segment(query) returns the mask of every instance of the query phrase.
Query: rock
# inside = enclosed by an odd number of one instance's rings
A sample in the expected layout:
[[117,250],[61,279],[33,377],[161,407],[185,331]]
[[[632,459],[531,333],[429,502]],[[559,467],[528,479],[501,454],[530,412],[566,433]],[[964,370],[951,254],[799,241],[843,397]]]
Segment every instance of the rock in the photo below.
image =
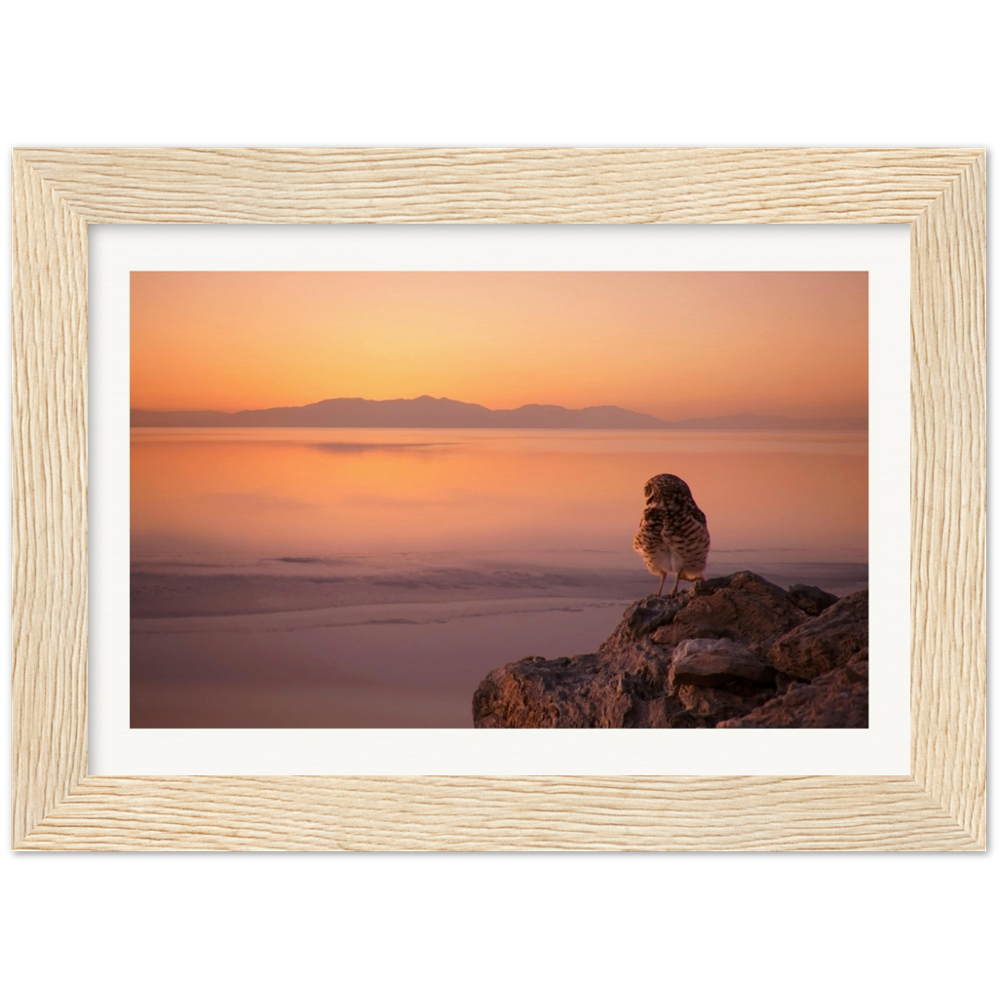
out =
[[719,726],[866,726],[867,712],[867,591],[859,592],[823,608],[831,594],[801,584],[787,592],[754,573],[744,572],[705,581],[672,597],[646,597],[627,608],[619,625],[596,653],[549,660],[533,656],[489,672],[473,696],[473,719],[475,727],[700,728]]
[[774,698],[775,690],[756,686],[744,692],[693,685],[680,685],[677,690],[677,696],[685,711],[701,724],[712,728],[725,720],[746,715],[757,707]]
[[705,687],[732,687],[734,682],[751,682],[757,685],[774,685],[775,670],[757,654],[744,645],[728,639],[690,639],[682,642],[674,649],[667,681],[672,689],[683,684]]
[[843,598],[817,616],[785,634],[770,649],[770,661],[776,669],[795,678],[809,680],[845,665],[850,658],[868,645],[868,590],[862,590]]
[[784,694],[792,683],[795,683],[794,679],[787,675],[779,672],[775,673],[775,682],[776,690],[779,695]]
[[652,643],[671,648],[686,640],[705,639],[724,639],[736,642],[741,642],[741,635],[734,630],[715,626],[700,625],[693,623],[682,623],[675,627],[666,627],[657,629],[649,638]]
[[564,727],[594,727],[595,707],[589,697],[593,680],[599,669],[597,657],[593,654],[554,660],[530,657],[490,672],[474,693],[473,710],[475,725],[482,728],[526,727],[531,728]]
[[622,640],[629,642],[646,637],[661,626],[672,622],[677,612],[684,605],[687,593],[683,592],[674,596],[652,596],[639,600],[629,607],[612,638],[620,636]]
[[806,614],[792,602],[786,591],[752,572],[741,572],[731,576],[699,582],[684,595],[687,599],[652,633],[652,641],[662,645],[675,645],[690,638],[724,638],[743,643],[758,651],[766,652],[777,638],[806,620]]
[[818,587],[801,584],[793,584],[788,589],[789,599],[799,608],[809,615],[814,616],[819,614],[838,601],[836,596],[825,591]]
[[637,700],[631,707],[627,714],[628,728],[666,728],[670,726],[671,719],[676,718],[681,707],[678,700],[667,696],[647,701]]
[[868,674],[867,649],[863,659],[853,658],[850,664],[825,673],[811,683],[792,683],[784,694],[769,701],[741,717],[732,717],[719,723],[719,728],[866,728],[868,724]]
[[639,649],[634,657],[614,664],[603,663],[594,653],[553,660],[531,657],[492,671],[480,684],[473,697],[474,726],[483,728],[656,728],[665,726],[667,718],[683,708],[679,701],[667,694],[667,662],[645,659]]
[[685,710],[670,716],[664,728],[675,728],[679,729],[698,728],[715,728],[716,724],[709,716],[700,716],[693,712]]

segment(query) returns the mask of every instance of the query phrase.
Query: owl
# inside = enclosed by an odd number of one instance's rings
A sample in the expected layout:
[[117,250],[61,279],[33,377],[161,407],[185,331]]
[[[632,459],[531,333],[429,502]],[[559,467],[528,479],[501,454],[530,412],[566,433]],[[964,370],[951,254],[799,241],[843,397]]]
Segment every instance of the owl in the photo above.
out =
[[680,579],[691,581],[703,579],[710,543],[706,516],[696,504],[687,484],[679,477],[669,474],[653,476],[645,485],[645,506],[633,547],[641,554],[650,573],[660,576],[660,585],[656,595],[661,595],[668,572],[675,574],[674,586],[669,595],[675,595]]

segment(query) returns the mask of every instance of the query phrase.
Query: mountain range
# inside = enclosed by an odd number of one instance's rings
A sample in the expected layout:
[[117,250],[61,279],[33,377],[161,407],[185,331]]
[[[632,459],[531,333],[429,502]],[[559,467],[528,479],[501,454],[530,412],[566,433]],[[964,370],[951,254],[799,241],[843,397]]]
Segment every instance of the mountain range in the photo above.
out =
[[425,395],[414,399],[374,400],[359,398],[335,398],[295,407],[281,407],[230,412],[207,410],[180,410],[164,411],[131,409],[132,427],[362,427],[556,429],[623,429],[865,430],[868,426],[865,418],[822,418],[804,419],[743,413],[715,417],[668,421],[615,406],[596,406],[574,409],[553,405],[527,404],[515,409],[490,409],[481,405]]

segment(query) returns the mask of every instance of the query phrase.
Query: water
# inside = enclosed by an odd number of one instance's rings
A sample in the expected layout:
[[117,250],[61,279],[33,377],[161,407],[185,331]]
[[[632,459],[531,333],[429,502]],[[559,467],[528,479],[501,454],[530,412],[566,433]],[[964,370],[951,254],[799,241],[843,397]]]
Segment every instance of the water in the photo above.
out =
[[657,586],[630,545],[641,510],[643,482],[652,474],[671,471],[686,480],[707,517],[713,541],[708,575],[751,569],[781,584],[811,582],[840,595],[867,584],[867,435],[847,432],[515,431],[394,429],[221,429],[132,430],[132,726],[145,727],[454,727],[471,725],[471,693],[489,670],[527,655],[557,656],[592,651],[617,623],[625,606]]

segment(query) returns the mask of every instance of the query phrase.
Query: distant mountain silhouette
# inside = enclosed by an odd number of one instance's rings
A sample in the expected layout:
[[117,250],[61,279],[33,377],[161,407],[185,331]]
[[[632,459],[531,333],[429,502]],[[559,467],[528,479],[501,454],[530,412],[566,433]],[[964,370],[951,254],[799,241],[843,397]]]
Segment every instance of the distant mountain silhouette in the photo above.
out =
[[233,413],[207,410],[177,410],[171,411],[131,410],[131,426],[136,427],[360,427],[562,429],[725,429],[783,430],[798,429],[866,429],[866,420],[838,419],[797,420],[790,418],[744,414],[670,422],[615,406],[595,406],[575,410],[553,405],[527,404],[515,409],[493,410],[480,405],[424,395],[417,398],[375,401],[361,398],[335,398],[301,406],[238,411]]

